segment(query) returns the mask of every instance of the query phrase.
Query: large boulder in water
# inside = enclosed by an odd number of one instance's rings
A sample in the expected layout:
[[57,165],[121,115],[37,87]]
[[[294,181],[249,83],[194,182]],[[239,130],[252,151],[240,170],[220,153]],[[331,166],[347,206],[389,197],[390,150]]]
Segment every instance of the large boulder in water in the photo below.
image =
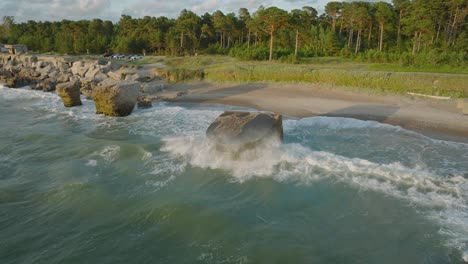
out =
[[277,114],[231,111],[227,111],[218,117],[208,128],[206,132],[208,139],[213,140],[218,144],[227,145],[250,145],[258,143],[266,139],[276,139],[282,141],[283,139],[283,135],[282,116]]
[[139,88],[140,86],[138,82],[128,81],[125,81],[116,83],[112,82],[102,82],[100,86],[95,87],[92,92],[92,98],[96,104],[96,111],[98,114],[102,114],[110,116],[126,116],[131,114],[134,108],[136,103],[139,96]]
[[62,99],[65,107],[71,107],[83,105],[80,99],[80,86],[78,81],[72,81],[70,82],[62,83],[57,85],[56,88],[57,93]]

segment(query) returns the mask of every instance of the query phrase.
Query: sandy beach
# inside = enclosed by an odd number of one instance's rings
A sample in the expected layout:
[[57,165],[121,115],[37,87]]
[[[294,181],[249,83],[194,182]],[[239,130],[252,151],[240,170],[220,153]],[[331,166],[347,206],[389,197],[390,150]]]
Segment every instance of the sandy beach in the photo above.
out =
[[374,94],[341,87],[328,87],[316,84],[272,83],[211,83],[202,82],[178,84],[159,95],[166,97],[173,97],[181,91],[187,91],[188,93],[173,100],[175,102],[184,102],[214,104],[222,104],[251,107],[259,110],[275,112],[288,116],[299,118],[317,116],[346,117],[364,120],[372,120],[398,126],[424,134],[433,138],[468,143],[468,115],[464,115],[456,106],[456,100],[438,100],[406,95],[390,95]]

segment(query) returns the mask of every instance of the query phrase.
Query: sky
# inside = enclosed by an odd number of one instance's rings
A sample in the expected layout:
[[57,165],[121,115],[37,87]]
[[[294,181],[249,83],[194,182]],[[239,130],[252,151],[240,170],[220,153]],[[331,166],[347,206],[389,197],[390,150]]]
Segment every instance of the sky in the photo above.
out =
[[[129,15],[136,18],[146,16],[165,16],[171,18],[176,18],[182,9],[190,10],[200,15],[206,12],[212,13],[213,11],[220,10],[224,12],[236,12],[242,7],[247,7],[252,14],[261,4],[266,7],[271,6],[276,6],[286,10],[299,9],[304,6],[312,6],[322,13],[325,5],[331,0],[170,0],[166,1],[156,0],[0,0],[0,17],[7,16],[14,16],[16,22],[23,22],[28,20],[43,21],[53,21],[65,19],[71,20],[75,20],[99,18],[105,20],[118,21],[122,14]],[[367,0],[370,2],[374,2],[378,0]]]

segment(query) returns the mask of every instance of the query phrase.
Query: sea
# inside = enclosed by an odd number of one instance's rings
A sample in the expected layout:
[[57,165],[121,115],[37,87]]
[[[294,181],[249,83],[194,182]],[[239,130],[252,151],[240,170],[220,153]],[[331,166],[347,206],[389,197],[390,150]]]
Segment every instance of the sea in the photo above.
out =
[[268,263],[377,263],[381,264],[468,263],[468,144],[437,140],[402,128],[376,122],[334,117],[284,118],[284,142],[269,142],[239,153],[222,150],[204,137],[207,127],[225,110],[257,110],[223,105],[191,104],[161,102],[148,109],[136,109],[129,117],[109,117],[95,114],[94,101],[83,99],[82,107],[64,108],[57,94],[26,89],[11,89],[1,86],[0,91],[0,264],[36,263]]

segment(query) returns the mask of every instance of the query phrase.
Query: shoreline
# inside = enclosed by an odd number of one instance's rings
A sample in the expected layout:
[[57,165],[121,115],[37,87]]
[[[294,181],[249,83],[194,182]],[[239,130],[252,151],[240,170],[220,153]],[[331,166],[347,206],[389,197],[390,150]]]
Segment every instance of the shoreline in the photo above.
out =
[[[434,139],[459,142],[468,144],[468,115],[464,115],[457,107],[454,100],[441,101],[425,98],[419,98],[415,96],[372,94],[341,87],[332,87],[319,84],[289,83],[222,83],[200,82],[177,84],[169,91],[157,94],[161,96],[171,98],[170,102],[209,104],[220,104],[253,108],[262,111],[269,111],[297,118],[302,118],[319,116],[352,118],[367,121],[373,121],[398,126],[408,130],[416,132]],[[181,96],[176,95],[181,92],[187,92]]]

